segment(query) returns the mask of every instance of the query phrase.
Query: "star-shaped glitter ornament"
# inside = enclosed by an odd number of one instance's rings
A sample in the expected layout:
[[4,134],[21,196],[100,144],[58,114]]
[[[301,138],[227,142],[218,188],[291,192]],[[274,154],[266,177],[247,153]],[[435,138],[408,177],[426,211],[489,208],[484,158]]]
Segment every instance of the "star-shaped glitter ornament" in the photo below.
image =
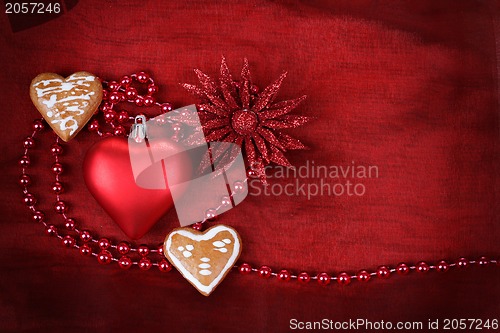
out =
[[274,102],[276,96],[287,73],[283,73],[277,80],[260,92],[257,86],[252,83],[248,62],[245,57],[240,81],[233,80],[224,57],[222,59],[219,83],[215,81],[199,70],[195,68],[201,87],[189,84],[181,84],[184,88],[202,100],[198,106],[199,116],[207,142],[214,141],[223,141],[235,143],[241,147],[248,166],[250,176],[257,177],[266,185],[265,167],[273,162],[279,165],[293,167],[283,153],[288,150],[307,149],[307,147],[298,140],[282,132],[283,129],[299,127],[309,121],[310,117],[290,114],[307,96],[303,96],[295,99],[278,102]]

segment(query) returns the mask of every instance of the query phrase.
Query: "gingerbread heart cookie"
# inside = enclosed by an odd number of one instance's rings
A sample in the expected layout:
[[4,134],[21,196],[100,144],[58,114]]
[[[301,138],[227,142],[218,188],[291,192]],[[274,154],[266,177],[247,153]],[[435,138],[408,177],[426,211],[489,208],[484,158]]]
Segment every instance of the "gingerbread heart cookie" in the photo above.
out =
[[43,73],[34,78],[31,83],[30,90],[30,96],[35,106],[49,125],[60,138],[66,142],[72,139],[85,125],[90,119],[98,107],[102,99],[102,85],[99,79],[93,74],[86,72],[77,72],[66,78],[54,73]]
[[208,296],[217,286],[221,282],[237,260],[241,252],[241,241],[237,232],[233,228],[223,225],[218,225],[208,229],[204,232],[200,232],[189,228],[177,228],[167,235],[164,244],[164,255],[195,288],[203,295]]

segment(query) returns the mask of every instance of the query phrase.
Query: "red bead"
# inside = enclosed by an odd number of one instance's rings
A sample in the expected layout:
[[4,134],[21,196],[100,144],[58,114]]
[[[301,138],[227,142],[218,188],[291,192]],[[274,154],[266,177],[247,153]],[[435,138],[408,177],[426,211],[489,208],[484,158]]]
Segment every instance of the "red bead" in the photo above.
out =
[[376,273],[379,278],[386,279],[390,277],[390,271],[388,267],[384,266],[379,266],[377,269]]
[[56,194],[61,194],[64,190],[64,189],[61,183],[60,182],[57,182],[53,183],[52,187],[52,191]]
[[164,251],[163,246],[163,244],[159,244],[161,245],[158,245],[157,250],[157,252],[159,255],[163,255]]
[[161,105],[161,111],[162,113],[166,113],[172,110],[172,108],[173,108],[171,103],[164,103],[162,104]]
[[351,278],[349,274],[345,272],[342,272],[337,275],[337,282],[341,285],[347,285],[351,282]]
[[152,265],[151,260],[145,257],[144,257],[140,259],[139,264],[138,264],[140,269],[145,271],[150,269]]
[[297,276],[297,280],[301,283],[308,283],[311,279],[310,275],[306,272],[302,272]]
[[169,272],[172,268],[172,266],[167,260],[163,259],[158,264],[158,269],[162,272]]
[[257,178],[258,176],[257,172],[255,170],[249,169],[248,168],[247,173],[248,178]]
[[91,121],[88,126],[89,131],[93,132],[97,132],[99,128],[99,123],[97,119],[95,119]]
[[69,248],[69,247],[73,247],[75,244],[75,239],[72,237],[68,235],[67,235],[63,237],[62,240],[63,245]]
[[277,275],[278,280],[283,281],[285,282],[290,280],[291,278],[291,274],[286,270],[281,270]]
[[120,125],[119,125],[114,128],[113,132],[115,136],[125,136],[126,132],[124,127]]
[[155,100],[154,97],[150,96],[146,96],[143,98],[143,102],[144,106],[148,107],[153,105],[155,104]]
[[107,100],[108,98],[109,93],[108,90],[104,89],[103,88],[102,95],[102,100]]
[[45,126],[43,120],[41,119],[37,119],[33,121],[32,128],[35,131],[39,131],[43,129],[44,129]]
[[404,263],[399,263],[396,268],[397,273],[400,275],[407,275],[410,271],[410,269],[408,265]]
[[24,155],[20,158],[19,163],[19,165],[22,167],[26,167],[30,165],[30,160],[28,156]]
[[118,91],[120,87],[120,84],[118,82],[114,81],[110,81],[108,84],[108,88],[113,91]]
[[146,83],[149,79],[149,75],[142,71],[136,74],[136,76],[137,80],[141,83]]
[[489,264],[489,259],[487,257],[483,256],[479,258],[478,263],[480,266],[485,267],[483,266],[488,266]]
[[67,218],[65,221],[65,225],[66,229],[71,231],[75,229],[76,224],[74,220],[71,218]]
[[[112,110],[113,106],[113,104],[109,102],[106,102],[102,103],[100,107],[101,111],[105,112],[104,113]],[[108,96],[109,98],[109,93]]]
[[199,231],[201,231],[203,228],[203,223],[199,222],[195,223],[191,226],[191,227],[196,230]]
[[87,244],[83,244],[79,249],[80,254],[84,256],[88,256],[91,255],[92,251],[91,247]]
[[149,248],[145,245],[141,245],[137,248],[137,253],[138,251],[139,255],[144,257],[148,255],[150,252]]
[[121,269],[125,270],[129,269],[132,265],[132,260],[127,256],[123,256],[118,260],[118,264]]
[[417,263],[416,268],[417,272],[423,273],[427,273],[430,269],[430,266],[425,262],[421,261]]
[[33,212],[33,220],[36,222],[42,222],[40,221],[44,220],[45,215],[44,214],[42,211],[36,210],[38,211]]
[[129,119],[129,115],[127,111],[121,111],[118,113],[117,120],[118,122],[124,124],[122,123],[126,123]]
[[114,110],[109,110],[104,113],[104,118],[106,123],[110,123],[113,122],[117,114],[116,113]]
[[466,258],[462,257],[457,260],[456,264],[458,268],[464,268],[468,267],[469,263],[469,262]]
[[125,87],[125,88],[129,86],[132,82],[132,78],[128,76],[123,76],[120,81],[121,85]]
[[165,125],[167,123],[167,119],[164,119],[166,118],[162,115],[157,116],[159,117],[155,117],[155,122],[159,125]]
[[57,156],[62,154],[63,150],[62,146],[59,144],[56,143],[51,146],[51,151],[52,155]]
[[222,196],[221,199],[221,205],[224,207],[230,207],[232,205],[231,200],[232,199],[228,196]]
[[59,214],[62,214],[66,212],[67,211],[67,207],[65,202],[61,201],[59,201],[55,203],[54,207],[55,211]]
[[209,220],[214,219],[216,217],[217,213],[216,209],[212,208],[210,208],[206,210],[205,214],[205,218]]
[[47,225],[46,231],[47,235],[51,236],[55,236],[57,233],[57,229],[54,225],[50,224],[51,225]]
[[158,86],[157,86],[153,83],[152,83],[148,85],[148,94],[151,94],[152,95],[158,92]]
[[85,230],[81,231],[80,235],[80,239],[84,242],[89,242],[92,238],[92,237],[89,231],[88,230]]
[[30,137],[27,137],[23,142],[23,147],[29,149],[29,148],[33,148],[35,144],[34,139]]
[[244,187],[243,182],[237,181],[233,184],[235,193],[241,193],[244,189]]
[[117,251],[121,254],[123,255],[128,253],[130,251],[130,247],[128,243],[124,242],[120,242],[117,246]]
[[182,131],[182,125],[180,123],[174,122],[176,123],[172,123],[171,126],[172,131],[176,134],[180,133],[181,129]]
[[137,96],[137,91],[136,89],[132,87],[127,87],[125,91],[125,95],[128,100],[134,100]]
[[317,280],[318,284],[323,285],[321,286],[325,286],[331,283],[331,277],[325,272],[324,272],[317,275]]
[[262,278],[269,278],[271,275],[272,271],[270,267],[266,266],[261,266],[258,272],[259,276]]
[[[124,99],[123,93],[114,91],[115,92],[110,93],[108,98],[109,100],[112,104],[116,104],[122,101],[122,99]],[[111,111],[110,109],[108,112]]]
[[27,206],[31,206],[35,205],[37,201],[35,196],[33,194],[29,193],[26,193],[24,197],[24,202]]
[[140,107],[144,105],[144,98],[142,96],[138,96],[134,99],[134,103],[138,106]]
[[27,186],[31,184],[31,180],[30,176],[26,174],[22,174],[19,179],[19,184],[23,186]]
[[436,270],[439,272],[446,272],[448,271],[450,266],[449,265],[446,261],[442,260],[436,265]]
[[251,273],[252,269],[251,265],[247,263],[242,263],[238,268],[239,272],[244,275]]
[[98,244],[100,249],[105,250],[109,248],[111,244],[110,245],[110,241],[106,238],[101,238],[100,240],[99,238]]
[[371,278],[371,276],[369,272],[365,270],[362,270],[357,273],[357,280],[361,282],[368,282]]
[[110,252],[106,250],[103,250],[97,254],[97,259],[100,264],[107,264],[111,263],[112,257],[111,253]]
[[57,175],[61,174],[64,170],[64,169],[61,163],[55,162],[57,163],[52,164],[52,165],[51,169],[53,173]]

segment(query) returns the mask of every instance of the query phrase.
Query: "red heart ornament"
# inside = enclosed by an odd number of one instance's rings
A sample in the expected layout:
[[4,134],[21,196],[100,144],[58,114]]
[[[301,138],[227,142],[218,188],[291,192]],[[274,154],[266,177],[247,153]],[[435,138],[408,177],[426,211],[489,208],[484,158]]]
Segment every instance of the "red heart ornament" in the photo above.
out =
[[[98,142],[89,149],[84,159],[83,168],[84,179],[88,189],[96,200],[129,238],[138,239],[145,235],[150,228],[174,205],[169,188],[158,190],[145,189],[137,186],[133,174],[130,159],[128,141],[124,138],[111,137]],[[152,148],[163,149],[172,154],[178,154],[173,158],[169,158],[168,163],[165,167],[169,169],[169,179],[177,184],[189,179],[192,171],[191,162],[186,154],[182,153],[183,149],[174,142],[163,139],[154,141]],[[131,147],[130,154],[140,154],[141,145]]]

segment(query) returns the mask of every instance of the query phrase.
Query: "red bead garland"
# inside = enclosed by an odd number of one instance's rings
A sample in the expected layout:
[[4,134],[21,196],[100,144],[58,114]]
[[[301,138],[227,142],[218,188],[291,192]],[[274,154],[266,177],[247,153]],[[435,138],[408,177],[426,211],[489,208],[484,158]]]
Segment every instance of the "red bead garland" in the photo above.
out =
[[361,282],[368,282],[370,280],[371,276],[371,275],[368,271],[364,270],[362,270],[358,272],[356,276],[356,279]]
[[118,260],[118,264],[120,268],[126,270],[124,269],[129,269],[132,265],[132,260],[127,256],[123,256]]
[[351,278],[349,274],[345,272],[341,272],[343,273],[338,274],[337,278],[337,282],[341,285],[347,285],[351,282]]
[[282,270],[277,274],[277,278],[281,281],[285,281],[285,282],[290,280],[291,278],[291,276],[288,270]]
[[329,285],[332,279],[326,272],[321,272],[323,273],[319,273],[316,278],[319,284],[324,286]]
[[376,274],[379,278],[384,279],[385,279],[389,278],[391,273],[390,269],[386,266],[379,266],[377,269]]
[[[99,263],[105,265],[116,262],[120,268],[126,270],[136,265],[142,270],[146,271],[155,265],[162,272],[168,272],[172,270],[172,266],[163,256],[163,245],[155,246],[141,245],[135,248],[125,241],[115,244],[105,237],[101,238],[97,237],[87,230],[80,229],[76,221],[68,216],[69,206],[60,196],[65,190],[60,178],[64,171],[64,167],[60,160],[64,150],[57,137],[55,143],[51,146],[50,151],[55,160],[50,169],[56,178],[52,186],[52,191],[55,195],[54,211],[64,218],[64,229],[73,234],[64,234],[53,224],[48,224],[44,212],[36,208],[37,200],[35,195],[29,192],[29,187],[32,183],[31,177],[26,173],[31,164],[28,151],[36,147],[35,136],[46,127],[43,119],[37,119],[31,124],[32,134],[23,140],[24,152],[19,161],[22,173],[19,179],[19,183],[23,189],[23,201],[31,212],[33,220],[43,224],[48,235],[57,237],[66,248],[77,248],[82,255],[96,257]],[[254,273],[265,279],[275,276],[278,280],[285,282],[294,279],[304,284],[316,279],[319,285],[327,286],[332,281],[337,281],[339,285],[348,285],[354,280],[362,282],[369,282],[372,276],[387,280],[394,271],[399,275],[406,275],[413,271],[424,273],[434,270],[438,272],[446,272],[455,267],[466,268],[472,265],[483,267],[493,264],[500,267],[500,260],[490,259],[482,255],[478,260],[469,260],[463,257],[452,263],[442,260],[435,265],[420,261],[414,267],[402,262],[394,268],[386,266],[380,266],[374,271],[360,270],[354,275],[344,272],[339,272],[336,276],[332,276],[325,272],[314,275],[305,272],[295,275],[288,270],[282,269],[276,273],[269,267],[264,265],[259,268],[254,268],[246,262],[234,267],[243,275]],[[133,119],[125,110],[115,111],[114,107],[125,100],[138,106],[159,106],[163,114],[172,110],[172,104],[168,103],[159,104],[152,95],[158,93],[158,87],[147,73],[141,72],[123,77],[119,82],[115,81],[108,82],[103,94],[104,101],[99,108],[103,113],[105,123],[111,127],[111,131],[101,132],[98,119],[92,119],[88,125],[89,132],[95,132],[102,137],[113,136],[126,136],[126,130],[123,125]],[[205,221],[216,217],[217,208],[207,210],[205,220],[194,224],[193,229],[202,230]],[[147,85],[147,94],[139,95],[138,90],[130,85],[135,81]],[[237,182],[233,185],[235,194],[243,189],[243,182]],[[223,197],[221,207],[231,202],[231,197]],[[153,261],[148,257],[152,255],[160,257],[159,261]],[[138,261],[134,261],[130,256],[131,253],[138,256]],[[117,252],[118,258],[113,257],[112,252]]]
[[308,283],[311,279],[310,275],[306,272],[301,272],[297,277],[298,281],[301,283]]
[[396,270],[399,275],[405,275],[409,273],[410,272],[410,268],[407,264],[403,263],[401,263],[397,265]]
[[248,274],[252,272],[252,268],[248,263],[244,263],[240,265],[238,269],[241,274]]

